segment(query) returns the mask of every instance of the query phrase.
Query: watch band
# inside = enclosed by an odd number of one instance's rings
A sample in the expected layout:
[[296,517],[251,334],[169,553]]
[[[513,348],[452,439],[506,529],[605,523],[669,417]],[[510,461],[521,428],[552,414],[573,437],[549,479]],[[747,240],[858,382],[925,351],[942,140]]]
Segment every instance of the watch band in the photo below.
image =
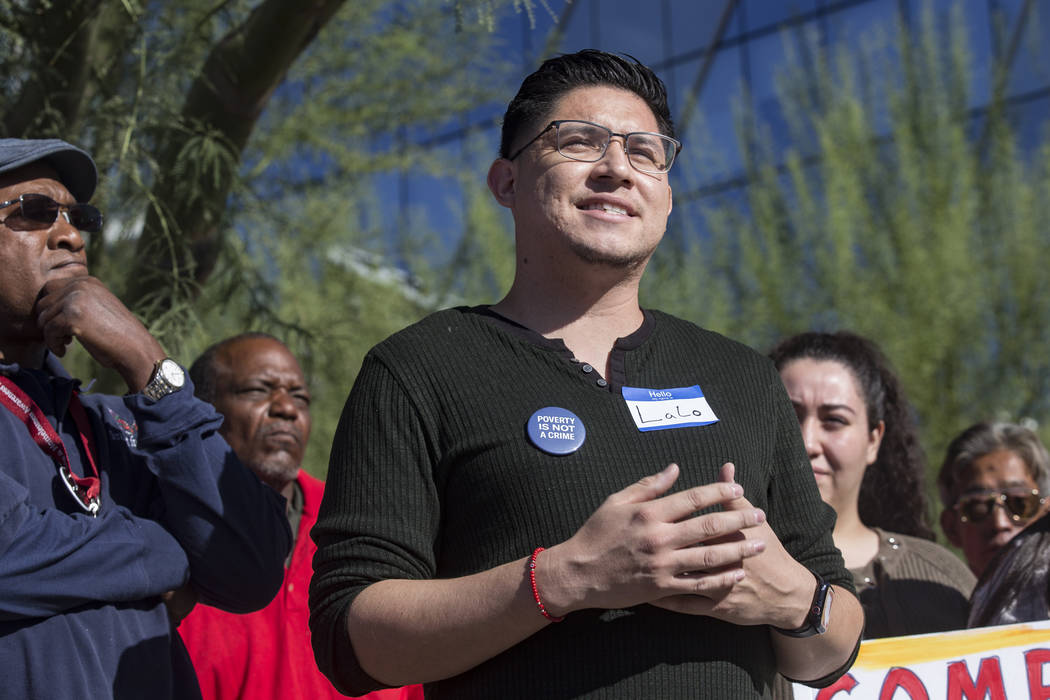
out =
[[152,376],[141,392],[151,403],[182,388],[185,382],[185,372],[173,359],[165,358],[156,363]]
[[830,614],[831,602],[833,597],[831,584],[827,582],[818,574],[812,571],[817,583],[811,604],[804,621],[800,627],[791,630],[775,627],[778,632],[787,636],[799,638],[822,634],[826,632]]

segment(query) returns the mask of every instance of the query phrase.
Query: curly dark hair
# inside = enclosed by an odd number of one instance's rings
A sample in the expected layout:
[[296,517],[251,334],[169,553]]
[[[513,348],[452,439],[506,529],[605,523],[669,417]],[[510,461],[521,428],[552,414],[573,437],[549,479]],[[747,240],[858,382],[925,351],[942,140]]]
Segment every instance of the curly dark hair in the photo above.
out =
[[769,356],[779,370],[794,360],[807,359],[837,362],[847,368],[855,378],[866,406],[870,431],[883,421],[885,430],[875,462],[866,469],[859,492],[858,512],[862,522],[868,526],[932,540],[934,536],[928,511],[925,484],[925,457],[917,435],[913,414],[899,381],[888,360],[873,341],[848,331],[833,333],[807,332],[784,339],[770,351]]

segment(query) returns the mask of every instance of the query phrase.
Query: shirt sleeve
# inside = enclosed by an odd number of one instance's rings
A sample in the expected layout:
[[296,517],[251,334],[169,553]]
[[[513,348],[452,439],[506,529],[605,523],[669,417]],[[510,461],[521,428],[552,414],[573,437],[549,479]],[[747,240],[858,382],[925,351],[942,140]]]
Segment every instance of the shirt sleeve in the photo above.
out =
[[357,695],[385,686],[362,671],[347,635],[346,616],[351,603],[367,585],[385,579],[432,579],[436,570],[435,546],[441,510],[432,474],[438,448],[411,396],[385,366],[371,353],[365,360],[341,416],[331,454],[328,478],[318,520],[311,533],[317,545],[310,595],[312,641],[319,668],[341,692]]
[[855,593],[852,576],[846,568],[841,554],[834,544],[832,534],[836,519],[835,511],[821,499],[806,453],[797,420],[779,376],[775,374],[770,384],[769,400],[772,408],[776,434],[768,499],[770,524],[787,551],[800,563],[829,582]]
[[124,403],[134,416],[139,429],[137,444],[130,448],[136,457],[134,469],[146,468],[156,481],[151,514],[179,543],[188,558],[191,582],[203,602],[231,612],[244,613],[264,608],[280,588],[284,573],[284,563],[292,541],[283,499],[239,461],[218,431],[223,419],[212,406],[194,397],[189,379],[183,389],[151,403],[141,394],[125,396]]
[[121,506],[106,507],[97,518],[86,514],[70,514],[54,509],[43,509],[29,504],[27,488],[5,474],[0,473],[0,591],[0,620],[50,616],[89,602],[128,602],[156,596],[179,587],[187,580],[189,569],[187,558],[179,543],[159,524],[149,519],[136,517]]
[[[775,375],[770,384],[770,402],[773,407],[776,435],[769,503],[769,522],[787,551],[800,563],[829,582],[855,594],[852,575],[846,567],[840,551],[835,547],[832,535],[836,519],[835,511],[821,499],[806,453],[797,420],[779,375]],[[822,678],[806,681],[793,681],[810,687],[823,688],[832,684],[852,666],[858,654],[862,635],[859,635],[848,659],[842,666]]]

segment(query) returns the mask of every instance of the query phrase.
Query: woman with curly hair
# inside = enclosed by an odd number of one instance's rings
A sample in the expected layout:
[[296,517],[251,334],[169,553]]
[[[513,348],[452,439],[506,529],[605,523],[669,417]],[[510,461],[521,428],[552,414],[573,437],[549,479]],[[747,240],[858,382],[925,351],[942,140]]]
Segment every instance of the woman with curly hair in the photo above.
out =
[[967,602],[976,580],[967,567],[952,553],[933,542],[924,487],[925,463],[908,404],[899,382],[882,353],[872,341],[849,332],[827,333],[810,332],[784,339],[770,353],[795,408],[820,495],[838,514],[833,536],[851,572],[866,615],[865,639],[964,629],[968,610]]

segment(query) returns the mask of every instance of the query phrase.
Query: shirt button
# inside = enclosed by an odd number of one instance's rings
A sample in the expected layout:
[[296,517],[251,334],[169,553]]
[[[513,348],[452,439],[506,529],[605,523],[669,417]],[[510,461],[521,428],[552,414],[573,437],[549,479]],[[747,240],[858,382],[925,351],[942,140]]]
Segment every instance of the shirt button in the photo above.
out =
[[584,363],[581,368],[584,373],[590,373],[593,371],[593,367],[589,364]]
[[602,378],[600,378],[596,380],[596,384],[600,387],[606,387],[608,383],[607,381]]

